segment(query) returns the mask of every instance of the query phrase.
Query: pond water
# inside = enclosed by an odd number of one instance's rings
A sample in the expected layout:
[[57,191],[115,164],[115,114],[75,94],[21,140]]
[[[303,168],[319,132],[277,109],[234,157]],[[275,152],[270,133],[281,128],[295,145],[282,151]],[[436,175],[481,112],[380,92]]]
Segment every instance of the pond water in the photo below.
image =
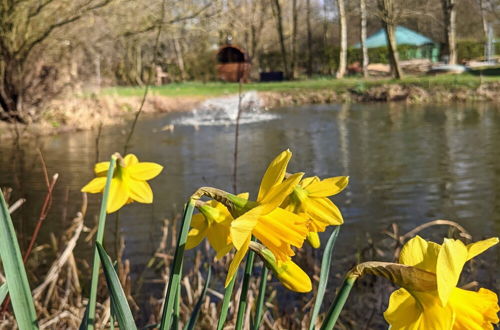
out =
[[[265,115],[259,120],[246,120],[240,128],[239,143],[238,192],[248,191],[255,196],[262,175],[270,161],[282,150],[290,148],[293,154],[288,171],[301,171],[322,177],[350,175],[350,183],[346,191],[333,198],[343,213],[345,221],[336,250],[336,256],[352,254],[365,245],[368,237],[383,237],[382,231],[395,222],[403,233],[425,222],[436,219],[448,219],[456,221],[466,228],[476,240],[500,233],[500,107],[490,104],[431,106],[409,106],[401,104],[346,104],[291,107],[276,109],[264,114],[251,111],[244,115],[247,119],[257,115]],[[193,122],[193,114],[178,113],[151,117],[143,117],[138,124],[130,149],[140,160],[157,162],[165,166],[163,173],[151,182],[155,198],[153,205],[133,204],[124,207],[118,223],[113,215],[109,221],[107,243],[112,245],[115,229],[122,234],[127,244],[124,253],[136,270],[143,266],[157,246],[162,221],[182,211],[183,202],[200,186],[211,186],[232,191],[234,126],[220,121],[209,126]],[[128,127],[105,127],[97,143],[97,131],[90,131],[39,138],[24,142],[17,148],[5,144],[0,147],[0,186],[14,188],[13,198],[25,197],[28,201],[13,217],[23,240],[30,236],[46,191],[44,180],[36,148],[42,151],[50,174],[59,173],[60,178],[55,190],[53,205],[40,239],[47,242],[49,232],[60,233],[79,209],[81,201],[80,188],[93,177],[92,169],[96,159],[105,160],[115,151],[122,151]],[[88,225],[92,223],[98,212],[99,196],[89,195]],[[499,268],[499,249],[495,248],[484,257],[491,260],[491,270]]]

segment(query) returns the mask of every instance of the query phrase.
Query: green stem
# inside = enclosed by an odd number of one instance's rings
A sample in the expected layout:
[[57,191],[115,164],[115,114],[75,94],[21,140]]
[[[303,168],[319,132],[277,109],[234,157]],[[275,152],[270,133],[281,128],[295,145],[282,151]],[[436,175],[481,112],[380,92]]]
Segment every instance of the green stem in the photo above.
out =
[[170,325],[172,322],[173,313],[175,302],[181,279],[182,265],[182,261],[184,256],[184,252],[195,203],[194,199],[190,199],[185,209],[183,219],[179,233],[177,244],[167,289],[160,327],[161,330],[169,329]]
[[235,282],[237,276],[235,274],[229,284],[225,291],[220,315],[217,327],[217,330],[222,330],[225,322],[226,321],[232,294]]
[[252,273],[254,261],[255,252],[249,250],[246,263],[241,292],[236,323],[235,330],[242,330],[243,324],[246,308],[248,303],[248,296],[247,296],[249,285],[250,280]]
[[[87,330],[95,330],[95,314],[98,284],[100,264],[100,259],[96,245],[95,244],[94,253],[90,292],[86,318],[87,322]],[[114,155],[111,158],[110,164],[108,169],[106,183],[104,188],[103,197],[101,204],[96,241],[102,245],[105,231],[106,215],[107,204],[109,196],[109,192],[116,162],[118,156]]]
[[261,278],[259,288],[259,294],[258,296],[256,310],[254,322],[254,329],[257,330],[260,328],[260,325],[263,313],[265,297],[267,282],[268,273],[268,269],[264,264],[263,266],[261,276]]
[[343,308],[351,290],[358,276],[350,276],[348,275],[343,284],[330,309],[321,327],[321,330],[329,330],[333,329],[340,314]]

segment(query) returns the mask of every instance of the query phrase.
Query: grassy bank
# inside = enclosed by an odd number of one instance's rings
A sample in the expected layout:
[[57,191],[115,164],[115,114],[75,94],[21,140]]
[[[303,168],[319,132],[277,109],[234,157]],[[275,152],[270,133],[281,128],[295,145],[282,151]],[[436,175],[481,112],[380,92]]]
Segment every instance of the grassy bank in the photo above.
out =
[[[427,89],[428,88],[441,87],[446,89],[461,88],[469,88],[474,89],[479,87],[483,83],[500,81],[500,77],[493,77],[489,76],[485,77],[469,74],[464,74],[460,75],[420,76],[410,76],[402,80],[398,80],[386,78],[382,79],[370,78],[371,79],[355,78],[338,79],[328,78],[321,78],[304,80],[260,83],[255,82],[244,84],[244,90],[253,90],[261,92],[305,92],[321,90],[330,90],[339,93],[355,90],[360,91],[374,87],[386,85],[414,86]],[[153,95],[172,97],[195,96],[212,97],[238,93],[238,83],[210,82],[187,82],[185,83],[174,83],[166,85],[152,87],[151,91]],[[142,87],[110,87],[102,90],[101,94],[107,96],[112,95],[129,97],[142,95],[144,90]]]
[[[500,102],[500,77],[464,74],[458,75],[424,76],[419,77],[411,76],[402,80],[369,78],[371,79],[355,78],[337,79],[325,78],[267,83],[252,83],[244,84],[243,91],[257,91],[263,107],[270,108],[297,105],[354,102],[402,102],[412,104],[443,104],[455,102]],[[65,132],[92,129],[101,126],[121,124],[132,117],[139,107],[144,91],[144,87],[108,87],[95,94],[70,94],[52,101],[41,109],[33,109],[34,116],[29,118],[30,125],[16,126],[0,121],[0,138],[10,138],[20,136],[47,135]],[[208,98],[238,94],[239,87],[238,83],[208,82],[185,82],[152,87],[144,106],[143,112],[152,114],[191,110]]]

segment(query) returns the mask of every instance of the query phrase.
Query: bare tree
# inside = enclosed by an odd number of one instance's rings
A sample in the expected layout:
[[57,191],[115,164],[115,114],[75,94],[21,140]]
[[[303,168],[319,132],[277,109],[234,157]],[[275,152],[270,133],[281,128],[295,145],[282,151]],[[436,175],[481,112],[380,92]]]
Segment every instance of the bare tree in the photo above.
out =
[[290,76],[288,64],[288,60],[284,34],[283,23],[282,10],[281,5],[279,0],[272,0],[272,6],[273,15],[275,19],[276,23],[276,27],[278,34],[281,52],[283,66],[285,77],[289,78]]
[[362,52],[362,65],[363,75],[366,79],[369,76],[368,67],[369,62],[368,51],[366,44],[367,34],[367,19],[366,4],[366,0],[360,0],[360,41]]
[[395,32],[398,20],[401,16],[399,11],[396,11],[394,0],[378,0],[378,15],[380,18],[384,27],[386,34],[388,43],[387,43],[389,55],[389,60],[393,74],[396,79],[400,79],[404,76],[399,62],[399,56]]
[[310,77],[312,76],[312,39],[311,18],[311,0],[307,0],[306,20],[307,28],[307,76]]
[[457,64],[456,41],[456,0],[441,0],[444,18],[445,34],[446,46],[449,64]]
[[298,13],[297,0],[292,0],[292,42],[291,57],[290,78],[292,79],[295,77],[296,73],[297,42],[298,26]]
[[343,78],[345,74],[346,70],[347,62],[347,26],[344,0],[337,0],[338,11],[339,19],[339,34],[340,44],[339,59],[338,68],[336,74],[336,78]]
[[[74,23],[89,13],[108,5],[112,0],[61,1],[50,0],[28,0],[24,1],[0,1],[0,105],[3,114],[0,118],[11,121],[12,120],[22,121],[22,110],[25,99],[34,96],[29,94],[30,89],[36,87],[31,82],[37,77],[39,85],[47,76],[47,69],[40,65],[30,64],[30,59],[38,47],[46,41],[57,30]],[[41,102],[40,96],[31,102]]]

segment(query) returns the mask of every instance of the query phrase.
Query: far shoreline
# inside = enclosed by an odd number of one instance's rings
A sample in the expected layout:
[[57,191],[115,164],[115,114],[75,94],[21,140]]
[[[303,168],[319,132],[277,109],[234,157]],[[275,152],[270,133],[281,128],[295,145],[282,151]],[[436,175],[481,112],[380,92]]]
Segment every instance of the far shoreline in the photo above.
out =
[[[500,103],[500,78],[489,77],[485,79],[473,76],[448,76],[440,77],[411,78],[407,80],[399,81],[387,79],[377,80],[350,79],[338,80],[319,80],[260,84],[252,83],[243,85],[243,91],[256,91],[264,108],[268,109],[289,106],[298,106],[310,104],[347,103],[378,103],[401,102],[407,104],[443,104],[485,102]],[[27,125],[0,122],[0,139],[7,140],[27,138],[94,129],[103,126],[120,125],[131,119],[140,106],[142,88],[116,87],[104,89],[98,94],[61,97],[45,106],[43,114]],[[237,95],[238,84],[210,83],[186,83],[154,87],[146,100],[143,110],[143,114],[156,114],[187,111],[193,110],[204,101],[211,98]]]

